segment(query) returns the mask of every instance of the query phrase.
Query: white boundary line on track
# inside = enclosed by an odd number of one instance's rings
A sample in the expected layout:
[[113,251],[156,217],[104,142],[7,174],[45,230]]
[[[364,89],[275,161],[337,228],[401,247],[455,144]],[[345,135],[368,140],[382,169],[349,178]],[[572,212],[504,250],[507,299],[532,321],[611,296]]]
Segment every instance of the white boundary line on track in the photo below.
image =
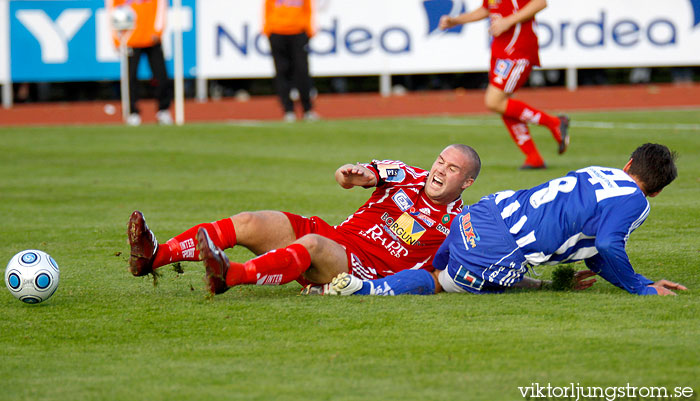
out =
[[[676,123],[672,124],[656,123],[626,123],[593,121],[580,121],[576,120],[571,123],[571,127],[578,127],[602,129],[617,129],[640,130],[668,130],[691,131],[700,131],[700,124],[686,124]],[[458,119],[448,118],[442,119],[430,118],[419,122],[423,124],[430,125],[465,126],[499,126],[503,124],[501,120],[479,119]]]

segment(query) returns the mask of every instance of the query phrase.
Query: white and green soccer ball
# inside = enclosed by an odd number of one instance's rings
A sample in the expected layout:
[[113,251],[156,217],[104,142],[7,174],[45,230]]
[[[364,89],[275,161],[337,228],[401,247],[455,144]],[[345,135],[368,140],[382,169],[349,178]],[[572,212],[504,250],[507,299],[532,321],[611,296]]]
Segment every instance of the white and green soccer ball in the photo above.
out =
[[9,291],[18,299],[26,303],[33,304],[43,302],[52,296],[58,287],[59,281],[59,266],[51,256],[44,252],[39,250],[25,250],[14,255],[7,265],[5,273],[5,283]]
[[134,12],[132,8],[128,5],[125,5],[114,8],[111,12],[110,15],[110,21],[112,26],[114,30],[119,31],[124,31],[133,29],[134,27],[136,17]]

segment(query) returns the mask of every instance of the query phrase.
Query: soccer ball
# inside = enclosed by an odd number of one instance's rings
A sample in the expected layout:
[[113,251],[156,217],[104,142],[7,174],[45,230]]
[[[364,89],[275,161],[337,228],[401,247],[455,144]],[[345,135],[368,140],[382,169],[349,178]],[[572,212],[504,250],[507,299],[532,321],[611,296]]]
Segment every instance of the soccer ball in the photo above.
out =
[[34,304],[42,302],[51,297],[58,287],[59,281],[59,267],[53,258],[45,252],[37,250],[25,250],[14,255],[6,267],[5,276],[5,283],[10,292],[18,299],[26,303]]
[[111,23],[114,30],[119,31],[123,31],[130,30],[134,28],[135,20],[135,14],[133,10],[130,6],[126,5],[117,7],[111,12]]

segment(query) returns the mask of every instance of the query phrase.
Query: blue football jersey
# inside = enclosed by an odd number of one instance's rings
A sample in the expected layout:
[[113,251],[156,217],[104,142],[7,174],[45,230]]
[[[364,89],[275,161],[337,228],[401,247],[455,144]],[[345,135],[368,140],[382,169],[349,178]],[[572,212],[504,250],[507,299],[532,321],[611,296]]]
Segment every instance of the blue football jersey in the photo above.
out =
[[634,272],[624,248],[630,234],[645,221],[650,209],[648,201],[633,179],[620,169],[592,166],[578,170],[530,189],[515,191],[503,191],[490,196],[528,264],[533,265],[551,265],[585,260],[588,267],[613,284],[632,293],[643,294],[656,294],[655,289],[646,287],[653,282]]

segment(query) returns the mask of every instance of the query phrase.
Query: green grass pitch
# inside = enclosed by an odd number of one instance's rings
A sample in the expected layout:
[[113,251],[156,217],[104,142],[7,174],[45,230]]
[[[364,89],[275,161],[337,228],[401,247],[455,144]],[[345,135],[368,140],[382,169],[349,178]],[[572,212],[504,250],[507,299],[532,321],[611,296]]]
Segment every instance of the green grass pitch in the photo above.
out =
[[[61,286],[51,300],[36,306],[20,304],[3,287],[0,291],[0,394],[1,400],[370,400],[523,400],[519,387],[532,385],[637,386],[691,387],[700,392],[700,138],[700,110],[574,114],[570,152],[557,157],[555,144],[545,129],[533,127],[533,135],[550,168],[545,171],[518,172],[522,157],[498,119],[491,116],[341,121],[289,124],[190,125],[185,126],[0,128],[0,260],[7,260],[21,249],[38,248],[50,253],[61,266]],[[482,175],[463,197],[469,204],[494,191],[529,187],[587,165],[622,167],[635,147],[645,142],[661,142],[678,151],[679,178],[652,202],[650,218],[631,237],[627,248],[635,269],[653,279],[667,278],[684,284],[691,289],[677,297],[637,297],[601,281],[585,293],[523,292],[492,296],[459,295],[383,297],[302,297],[296,282],[282,287],[239,287],[213,299],[205,296],[200,263],[184,263],[182,275],[165,266],[157,287],[148,279],[131,277],[127,271],[126,225],[130,212],[140,209],[161,242],[198,223],[217,220],[245,210],[274,209],[319,216],[336,225],[363,203],[371,192],[358,188],[343,191],[333,180],[334,169],[345,163],[392,157],[428,169],[441,149],[453,141],[472,145],[482,155]],[[242,248],[227,251],[233,260],[244,260],[252,254]],[[541,268],[544,278],[552,272]]]

